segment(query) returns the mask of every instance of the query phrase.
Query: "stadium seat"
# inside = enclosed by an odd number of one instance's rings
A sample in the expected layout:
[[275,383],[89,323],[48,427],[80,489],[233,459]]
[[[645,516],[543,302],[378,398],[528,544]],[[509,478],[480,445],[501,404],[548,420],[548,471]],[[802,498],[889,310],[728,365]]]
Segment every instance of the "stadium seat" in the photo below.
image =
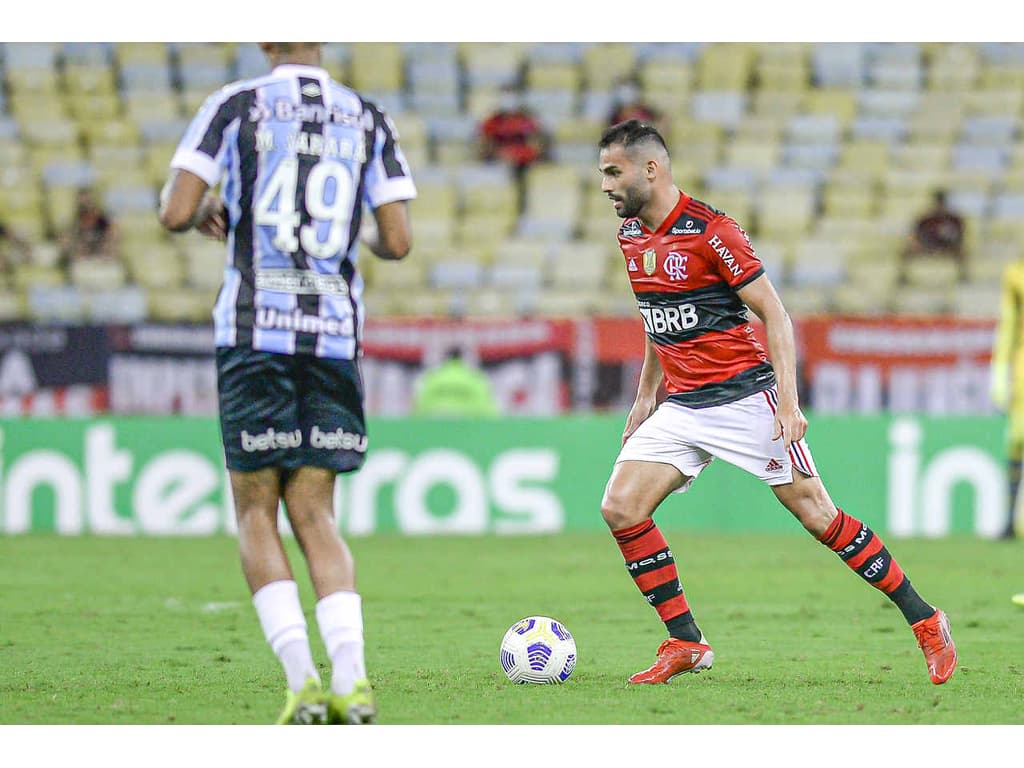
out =
[[468,86],[471,92],[476,88],[485,87],[497,89],[509,83],[518,82],[521,78],[524,65],[523,46],[519,44],[506,44],[498,46],[491,43],[479,42],[465,42],[459,44],[459,53]]
[[351,57],[349,67],[349,76],[353,87],[366,93],[395,92],[401,91],[404,86],[404,57],[399,43],[379,43],[357,42],[351,44]]
[[866,80],[866,49],[863,43],[817,43],[811,52],[811,64],[815,82],[824,87],[838,86],[860,88]]
[[833,307],[836,312],[843,315],[865,316],[869,317],[883,314],[889,311],[892,303],[892,292],[884,286],[875,284],[866,284],[849,280],[843,284],[835,287],[832,295]]
[[746,92],[751,83],[754,55],[754,47],[745,43],[713,43],[700,52],[696,64],[697,84],[701,90],[709,92]]
[[619,43],[601,42],[587,48],[582,52],[582,74],[590,92],[611,91],[618,82],[636,75],[638,63],[636,49],[631,43]]
[[5,322],[18,322],[26,319],[27,311],[26,301],[24,293],[18,290],[13,290],[6,287],[0,289],[0,321]]
[[777,166],[781,159],[781,147],[778,142],[768,141],[761,139],[748,139],[728,142],[725,147],[725,161],[728,166],[740,169],[750,170],[762,174]]
[[972,87],[977,81],[981,65],[978,50],[969,44],[951,43],[937,48],[930,58],[930,62],[926,74],[926,86],[933,91],[966,90]]
[[39,322],[60,323],[78,323],[85,319],[83,299],[80,291],[74,286],[34,282],[20,289],[25,291],[27,297],[26,314],[29,319]]
[[842,242],[830,239],[803,239],[794,246],[788,273],[788,284],[802,288],[812,286],[827,288],[835,287],[843,283],[847,276],[847,252]]
[[698,90],[694,92],[690,101],[690,118],[699,123],[707,123],[727,129],[732,130],[741,122],[747,107],[747,99],[744,91],[737,90],[725,91]]
[[126,275],[124,266],[121,262],[107,259],[79,259],[72,262],[68,269],[68,274],[71,284],[77,287],[83,292],[107,289],[121,288],[125,283]]
[[960,278],[958,266],[953,259],[941,256],[920,256],[908,261],[903,270],[906,282],[911,288],[942,289],[951,288],[958,283]]
[[[570,289],[575,287],[582,291],[597,291],[602,289],[608,284],[609,268],[613,263],[609,255],[620,258],[617,248],[613,249],[602,243],[578,241],[568,244],[554,253],[547,266],[547,273],[552,287],[558,289]],[[616,260],[615,267],[620,266]]]

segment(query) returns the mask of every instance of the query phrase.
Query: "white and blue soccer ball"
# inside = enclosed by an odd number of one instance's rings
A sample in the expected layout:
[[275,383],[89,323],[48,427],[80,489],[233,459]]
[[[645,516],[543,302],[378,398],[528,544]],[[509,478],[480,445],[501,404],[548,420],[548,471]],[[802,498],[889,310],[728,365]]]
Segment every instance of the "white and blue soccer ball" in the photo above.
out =
[[569,679],[576,665],[576,643],[571,633],[563,624],[552,618],[543,616],[532,616],[522,619],[511,626],[502,639],[500,650],[500,662],[505,673],[512,682],[522,684],[559,684]]

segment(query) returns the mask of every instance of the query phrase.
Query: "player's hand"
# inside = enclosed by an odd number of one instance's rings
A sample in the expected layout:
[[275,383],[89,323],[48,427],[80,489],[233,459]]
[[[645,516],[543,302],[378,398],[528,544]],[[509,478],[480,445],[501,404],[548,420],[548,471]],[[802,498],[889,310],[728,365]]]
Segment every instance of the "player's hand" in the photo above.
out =
[[654,398],[647,399],[638,397],[631,408],[627,418],[622,438],[623,445],[642,423],[655,411],[657,403]]
[[195,218],[195,227],[199,232],[208,237],[222,241],[226,240],[227,230],[227,215],[225,206],[219,196],[208,193],[201,202]]
[[806,433],[808,422],[798,406],[783,407],[780,403],[776,415],[772,440],[783,438],[786,451],[788,451],[792,443],[797,442],[803,438]]

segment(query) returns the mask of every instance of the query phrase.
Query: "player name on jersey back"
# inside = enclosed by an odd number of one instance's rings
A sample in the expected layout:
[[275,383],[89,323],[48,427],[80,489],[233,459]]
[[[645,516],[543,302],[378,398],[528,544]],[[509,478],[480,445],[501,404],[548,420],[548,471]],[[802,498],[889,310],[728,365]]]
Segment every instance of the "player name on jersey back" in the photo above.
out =
[[359,234],[364,210],[417,196],[393,123],[377,105],[332,79],[323,68],[283,64],[265,76],[232,83],[212,95],[195,116],[172,161],[172,166],[193,172],[213,187],[220,181],[229,223],[223,286],[213,310],[216,346],[241,346],[264,351],[347,359],[357,357],[364,314],[362,278],[357,267]]

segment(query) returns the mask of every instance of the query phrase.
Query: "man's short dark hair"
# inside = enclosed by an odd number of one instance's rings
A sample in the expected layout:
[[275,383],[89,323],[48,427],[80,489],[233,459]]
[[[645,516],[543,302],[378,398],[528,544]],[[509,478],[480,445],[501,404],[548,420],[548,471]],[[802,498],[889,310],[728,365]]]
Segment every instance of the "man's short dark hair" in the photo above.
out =
[[608,127],[603,133],[599,142],[599,148],[603,149],[614,144],[619,144],[628,149],[643,143],[654,142],[667,152],[667,146],[659,131],[652,125],[635,119],[631,119]]

